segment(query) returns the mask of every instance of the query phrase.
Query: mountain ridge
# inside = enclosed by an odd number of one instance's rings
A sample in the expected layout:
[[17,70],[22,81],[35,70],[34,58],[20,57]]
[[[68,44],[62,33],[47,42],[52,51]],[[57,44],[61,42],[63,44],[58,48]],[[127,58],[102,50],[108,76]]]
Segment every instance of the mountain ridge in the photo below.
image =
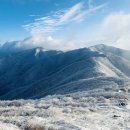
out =
[[[122,55],[125,51],[121,49],[110,47],[103,45],[99,45],[88,48],[83,48],[64,52],[60,51],[50,50],[46,50],[40,47],[22,51],[4,56],[1,58],[0,73],[0,99],[13,99],[26,98],[24,99],[31,98],[40,98],[48,95],[59,94],[64,94],[76,92],[81,91],[88,91],[93,90],[99,88],[114,87],[122,87],[129,83],[130,74],[129,76],[130,68],[129,59],[126,55]],[[104,48],[106,48],[105,50],[104,52]],[[126,51],[128,53],[130,51]],[[123,69],[124,67],[125,65],[125,69]]]

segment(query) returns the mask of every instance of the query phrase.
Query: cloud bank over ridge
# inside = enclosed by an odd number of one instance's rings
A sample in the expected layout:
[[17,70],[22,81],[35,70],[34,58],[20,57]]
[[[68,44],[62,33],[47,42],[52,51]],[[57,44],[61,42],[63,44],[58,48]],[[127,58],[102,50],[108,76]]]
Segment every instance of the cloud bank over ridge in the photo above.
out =
[[[76,3],[72,6],[54,11],[48,14],[43,16],[39,15],[30,15],[30,17],[34,18],[34,19],[22,26],[30,35],[30,37],[26,38],[23,40],[14,42],[16,48],[32,48],[40,46],[45,48],[46,49],[67,50],[90,46],[96,44],[105,44],[115,46],[117,47],[126,49],[130,47],[130,13],[127,13],[123,11],[111,12],[109,11],[107,12],[108,3],[103,3],[98,4],[93,0],[88,0],[87,3],[83,2]],[[93,16],[98,18],[101,17],[99,21],[96,23],[97,22],[92,23]],[[89,26],[87,25],[90,19],[92,24]],[[83,37],[81,36],[84,35]]]

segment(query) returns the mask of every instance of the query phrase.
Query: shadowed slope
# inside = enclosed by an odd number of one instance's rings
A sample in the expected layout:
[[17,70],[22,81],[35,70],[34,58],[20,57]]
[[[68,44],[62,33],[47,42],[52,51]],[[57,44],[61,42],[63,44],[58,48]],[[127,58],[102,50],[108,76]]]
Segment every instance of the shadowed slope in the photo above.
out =
[[[1,58],[0,75],[0,86],[1,92],[0,90],[1,99],[27,98],[39,98],[47,95],[54,94],[62,94],[71,93],[79,91],[87,91],[99,88],[114,87],[121,87],[129,81],[129,70],[130,72],[129,62],[128,58],[121,56],[117,56],[118,49],[116,48],[109,47],[102,45],[97,46],[89,48],[91,49],[85,48],[64,52],[58,51],[46,51],[42,48],[37,48],[23,51],[6,56]],[[127,70],[123,70],[119,64],[123,64]],[[102,46],[106,48],[105,53],[103,52],[104,48]],[[115,50],[117,51],[112,51],[112,49]],[[118,64],[116,63],[118,60]]]

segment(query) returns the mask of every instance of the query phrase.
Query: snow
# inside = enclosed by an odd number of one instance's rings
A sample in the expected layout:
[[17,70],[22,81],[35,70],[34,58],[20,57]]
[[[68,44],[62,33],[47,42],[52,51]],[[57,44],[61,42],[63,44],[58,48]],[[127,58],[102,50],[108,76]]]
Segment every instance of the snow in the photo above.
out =
[[35,52],[35,56],[37,56],[40,52],[41,51],[38,47]]
[[35,48],[35,54],[33,55],[37,56],[42,52],[46,52],[48,50],[40,47],[36,47],[38,48]]
[[20,130],[17,126],[7,123],[1,123],[0,121],[0,130]]
[[[98,71],[104,74],[109,77],[117,77],[116,73],[113,71],[112,70],[109,66],[110,66],[110,63],[107,59],[103,58],[98,58],[96,61],[97,65],[97,69],[100,70]],[[112,65],[111,64],[111,66],[112,66]]]
[[[0,98],[7,99],[0,102],[0,130],[33,130],[37,129],[44,130],[130,130],[130,66],[129,64],[130,62],[128,57],[123,57],[117,55],[118,49],[111,49],[111,55],[108,51],[108,54],[104,55],[104,52],[93,52],[86,48],[84,49],[79,49],[71,51],[59,53],[54,51],[49,51],[41,53],[41,48],[35,48],[35,49],[22,52],[16,55],[14,54],[8,57],[1,59],[1,67],[0,71],[2,75],[0,78],[1,88],[0,94],[2,95]],[[104,50],[105,45],[100,45],[97,50]],[[7,100],[8,99],[13,99],[16,98],[20,100]],[[17,76],[22,73],[22,78]],[[5,92],[10,89],[8,88],[12,88],[9,92]],[[35,54],[36,58],[33,58]],[[45,96],[50,94],[50,96]],[[96,49],[95,47],[92,49]],[[19,99],[24,98],[26,99]]]
[[[130,111],[129,107],[130,101],[130,96],[128,92],[124,93],[125,92],[114,92],[113,90],[109,91],[108,90],[104,92],[98,92],[94,91],[90,92],[80,92],[67,95],[60,95],[48,96],[44,98],[40,99],[32,100],[20,100],[4,101],[0,101],[0,119],[1,125],[4,130],[6,130],[6,127],[11,127],[7,124],[12,124],[11,129],[12,130],[18,129],[23,130],[24,130],[28,127],[34,128],[38,127],[49,130],[49,128],[56,130],[111,130],[123,130],[130,129],[130,117],[129,119]],[[127,105],[122,106],[121,107],[121,102],[122,102]],[[128,86],[127,90],[130,87]],[[108,96],[104,95],[109,95],[109,98]]]
[[[2,55],[0,61],[0,91],[0,99],[18,99],[22,98],[26,99],[31,98],[39,98],[47,96],[49,93],[50,95],[57,94],[67,94],[80,91],[88,91],[92,89],[106,87],[110,86],[115,88],[116,87],[124,86],[127,78],[129,82],[130,72],[130,61],[126,60],[123,56],[118,58],[116,53],[114,52],[118,52],[118,49],[110,49],[110,51],[113,55],[112,56],[109,54],[109,46],[106,51],[108,54],[105,55],[102,51],[104,50],[103,45],[98,46],[98,48],[101,49],[101,52],[93,51],[87,48],[82,48],[80,49],[63,52],[51,50],[46,51],[44,48],[38,47],[33,49],[29,49],[16,53],[18,54],[12,53],[7,56]],[[115,50],[112,53],[111,50]]]

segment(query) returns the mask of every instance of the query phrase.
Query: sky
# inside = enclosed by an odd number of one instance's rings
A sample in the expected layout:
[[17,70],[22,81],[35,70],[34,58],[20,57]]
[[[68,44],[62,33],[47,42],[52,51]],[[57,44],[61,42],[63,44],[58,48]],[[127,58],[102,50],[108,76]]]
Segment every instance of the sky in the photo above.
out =
[[78,48],[83,47],[91,46],[97,44],[106,44],[126,49],[130,48],[130,0],[0,0],[0,43],[15,41],[18,42],[17,46],[20,47],[29,47],[41,46],[47,49],[52,49],[65,50]]

